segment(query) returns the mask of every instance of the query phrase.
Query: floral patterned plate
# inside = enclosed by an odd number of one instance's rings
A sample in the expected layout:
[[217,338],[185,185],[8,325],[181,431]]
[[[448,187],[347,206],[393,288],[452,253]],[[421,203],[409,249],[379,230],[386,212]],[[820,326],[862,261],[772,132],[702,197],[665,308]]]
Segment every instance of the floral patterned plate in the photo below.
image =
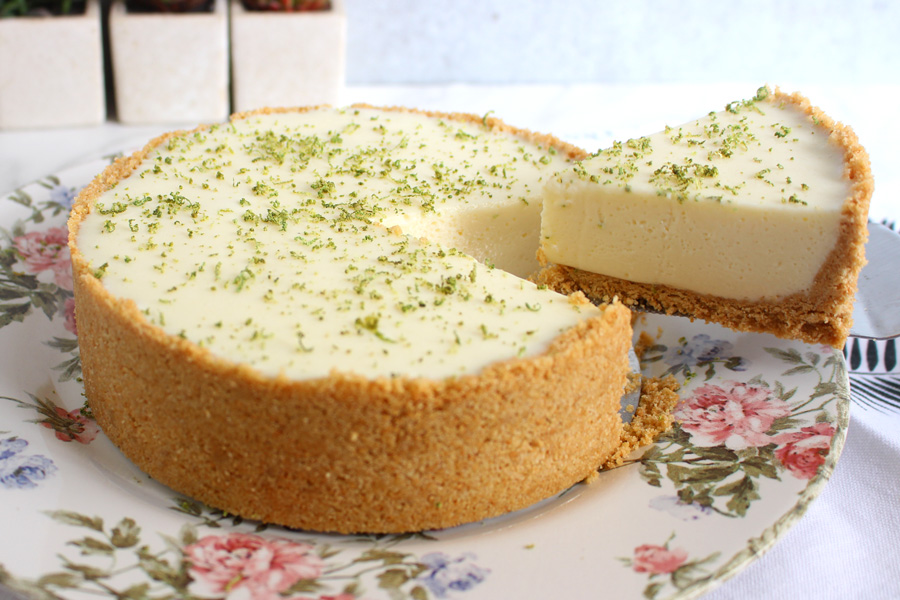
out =
[[66,214],[76,190],[102,169],[107,160],[98,160],[41,180],[0,199],[0,510],[3,525],[0,549],[0,584],[30,598],[157,600],[185,597],[235,600],[334,599],[546,598],[550,597],[689,598],[698,596],[751,562],[799,518],[829,478],[843,444],[848,422],[848,380],[842,353],[670,317],[647,316],[637,326],[656,340],[641,364],[646,374],[673,374],[685,384],[674,430],[658,443],[635,453],[626,465],[518,513],[448,530],[389,536],[338,536],[286,530],[230,516],[179,495],[149,479],[120,454],[102,434],[83,403],[65,228]]

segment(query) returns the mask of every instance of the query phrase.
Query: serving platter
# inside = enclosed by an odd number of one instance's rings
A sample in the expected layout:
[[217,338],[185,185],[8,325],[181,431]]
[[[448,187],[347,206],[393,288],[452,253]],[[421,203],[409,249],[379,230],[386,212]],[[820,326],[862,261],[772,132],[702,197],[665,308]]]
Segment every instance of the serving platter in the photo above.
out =
[[847,366],[841,351],[730,330],[677,317],[642,315],[635,328],[653,339],[641,362],[645,375],[676,377],[682,386],[676,427],[657,443],[633,453],[625,465],[517,513],[452,529],[391,536],[345,536],[288,530],[227,515],[159,485],[137,469],[108,441],[91,417],[83,395],[65,223],[74,195],[110,161],[104,157],[48,176],[0,197],[0,478],[3,542],[0,546],[0,584],[28,598],[122,598],[138,600],[180,597],[276,600],[283,598],[366,599],[604,597],[613,591],[616,598],[695,598],[735,574],[772,545],[804,512],[828,480],[842,449],[850,414]]

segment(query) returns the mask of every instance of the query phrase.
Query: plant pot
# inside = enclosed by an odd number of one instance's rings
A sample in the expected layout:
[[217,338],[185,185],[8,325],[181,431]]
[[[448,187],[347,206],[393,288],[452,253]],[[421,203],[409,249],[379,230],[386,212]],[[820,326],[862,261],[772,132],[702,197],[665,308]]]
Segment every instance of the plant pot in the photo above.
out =
[[106,118],[100,5],[98,0],[88,0],[84,14],[46,17],[12,17],[0,19],[0,119],[0,128],[7,129],[91,125],[103,122]]
[[192,123],[224,120],[229,114],[228,87],[228,41],[227,0],[214,0],[212,12],[168,13],[128,11],[123,0],[112,0],[109,20],[111,53],[117,117],[120,122],[131,124],[172,123]]
[[231,0],[231,41],[233,108],[237,112],[264,107],[337,104],[345,81],[346,32],[346,19],[343,0],[333,0],[331,10],[287,13],[277,12],[247,11],[239,0]]

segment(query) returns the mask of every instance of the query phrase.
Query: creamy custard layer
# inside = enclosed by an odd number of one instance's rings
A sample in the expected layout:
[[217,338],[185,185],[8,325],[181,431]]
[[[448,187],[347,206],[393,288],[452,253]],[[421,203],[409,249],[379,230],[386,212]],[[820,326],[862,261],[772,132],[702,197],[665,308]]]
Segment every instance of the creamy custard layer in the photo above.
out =
[[690,291],[741,300],[775,299],[808,289],[838,238],[842,207],[850,194],[850,182],[844,177],[843,152],[813,120],[794,105],[776,102],[764,87],[753,100],[731,103],[725,110],[649,136],[617,143],[562,173],[545,188],[542,222],[542,248],[547,260],[587,271],[647,284],[662,284]]
[[[567,160],[549,148],[474,123],[444,120],[418,114],[367,109],[327,110],[254,116],[171,139],[150,153],[133,175],[101,195],[80,227],[76,244],[108,291],[119,298],[132,298],[149,322],[207,348],[222,358],[251,365],[265,374],[302,378],[325,377],[334,367],[369,377],[396,375],[437,378],[474,373],[501,359],[541,354],[558,335],[599,310],[534,285],[504,271],[525,275],[534,269],[541,193],[546,178],[567,166]],[[490,257],[498,268],[478,262]]]

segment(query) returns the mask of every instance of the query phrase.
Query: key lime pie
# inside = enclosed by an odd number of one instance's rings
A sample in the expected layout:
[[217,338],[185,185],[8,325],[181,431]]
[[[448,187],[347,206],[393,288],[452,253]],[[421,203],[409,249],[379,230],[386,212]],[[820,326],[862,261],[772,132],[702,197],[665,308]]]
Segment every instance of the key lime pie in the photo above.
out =
[[268,110],[236,116],[230,123],[162,136],[134,155],[117,160],[79,195],[69,224],[85,390],[94,414],[111,440],[146,473],[172,488],[228,512],[296,528],[342,532],[396,532],[453,526],[525,507],[590,476],[620,448],[619,401],[627,381],[631,312],[619,303],[595,307],[581,295],[564,296],[522,278],[535,270],[543,184],[585,154],[555,139],[510,128],[493,119],[356,106],[349,109]]
[[235,116],[230,123],[163,135],[132,156],[119,159],[80,194],[69,222],[79,336],[86,394],[97,420],[114,443],[143,470],[166,485],[227,512],[296,528],[341,532],[400,532],[454,526],[520,509],[594,476],[599,465],[614,465],[670,422],[673,383],[647,385],[640,418],[624,427],[617,411],[630,374],[631,304],[718,321],[729,326],[838,345],[846,335],[855,280],[863,261],[866,210],[872,186],[867,157],[850,130],[835,123],[802,98],[761,89],[755,98],[691,123],[591,155],[556,139],[508,127],[494,118],[367,107],[264,110]]
[[868,157],[852,131],[815,109],[806,98],[763,87],[752,100],[731,103],[723,111],[647,136],[616,144],[567,169],[547,185],[543,203],[541,251],[547,265],[539,280],[560,291],[582,290],[596,302],[618,297],[626,304],[718,322],[737,330],[757,331],[841,347],[849,332],[857,277],[863,265],[867,215],[873,185]]

